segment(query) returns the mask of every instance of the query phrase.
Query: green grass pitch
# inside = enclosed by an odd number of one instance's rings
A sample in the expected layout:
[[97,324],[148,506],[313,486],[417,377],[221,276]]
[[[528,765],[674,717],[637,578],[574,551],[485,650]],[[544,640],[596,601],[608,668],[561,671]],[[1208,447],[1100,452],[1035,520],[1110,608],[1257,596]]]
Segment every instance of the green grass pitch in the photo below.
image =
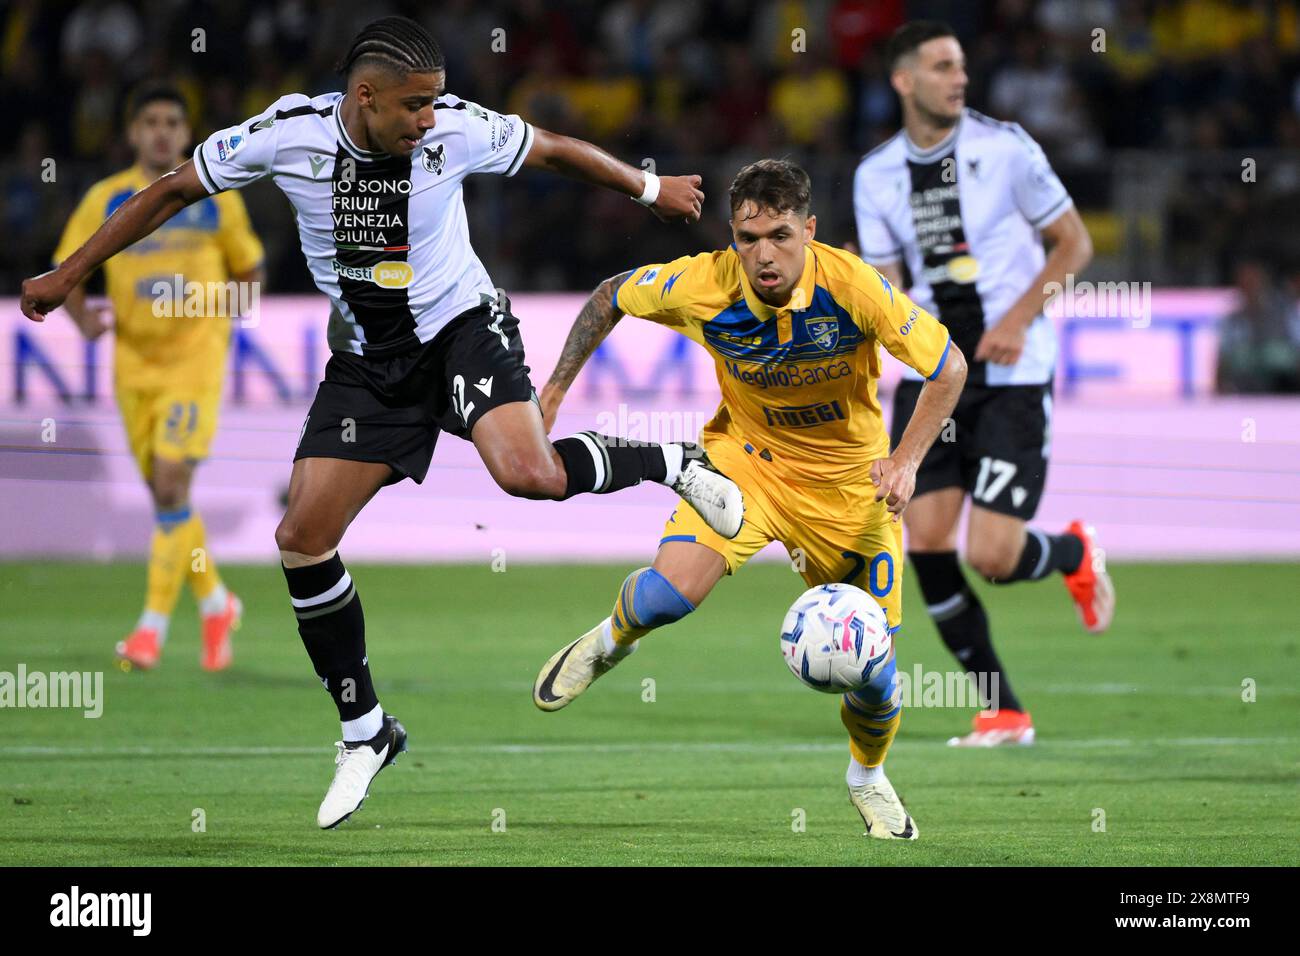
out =
[[[0,709],[0,864],[829,864],[834,865],[1109,864],[1290,864],[1300,863],[1300,636],[1293,615],[1295,568],[1281,564],[1127,565],[1113,569],[1119,595],[1118,623],[1102,638],[1083,635],[1059,581],[982,590],[1009,673],[1039,726],[1037,747],[984,751],[950,750],[944,740],[967,729],[970,710],[916,707],[907,711],[887,768],[921,829],[916,844],[865,839],[842,782],[847,755],[835,698],[805,690],[788,674],[778,651],[778,624],[802,584],[784,563],[756,563],[722,584],[698,613],[644,641],[640,651],[564,712],[543,715],[530,704],[531,681],[547,655],[606,614],[628,566],[526,566],[495,574],[484,566],[353,566],[367,616],[371,662],[381,700],[409,728],[411,751],[376,779],[365,807],[337,831],[317,831],[314,812],[330,778],[338,723],[299,643],[278,568],[234,566],[224,576],[247,604],[233,669],[216,677],[199,671],[194,606],[184,597],[159,671],[123,673],[111,664],[112,644],[134,620],[144,580],[140,565],[0,564],[0,671],[103,671],[105,704],[99,720],[66,710]],[[951,664],[909,581],[899,650],[901,666],[949,670]],[[1248,678],[1256,699],[1242,701]]]

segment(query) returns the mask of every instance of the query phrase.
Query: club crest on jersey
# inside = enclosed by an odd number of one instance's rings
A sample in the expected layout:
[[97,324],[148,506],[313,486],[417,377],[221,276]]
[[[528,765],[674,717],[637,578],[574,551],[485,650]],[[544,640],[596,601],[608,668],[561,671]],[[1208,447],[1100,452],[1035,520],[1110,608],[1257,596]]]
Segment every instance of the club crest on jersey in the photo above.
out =
[[805,329],[810,340],[824,351],[832,351],[838,342],[839,336],[838,319],[831,317],[820,317],[804,319]]
[[439,143],[435,148],[422,147],[422,164],[426,171],[441,175],[445,165],[445,151],[444,144]]
[[514,132],[514,121],[506,117],[497,117],[492,123],[493,141],[492,150],[497,151],[504,147]]

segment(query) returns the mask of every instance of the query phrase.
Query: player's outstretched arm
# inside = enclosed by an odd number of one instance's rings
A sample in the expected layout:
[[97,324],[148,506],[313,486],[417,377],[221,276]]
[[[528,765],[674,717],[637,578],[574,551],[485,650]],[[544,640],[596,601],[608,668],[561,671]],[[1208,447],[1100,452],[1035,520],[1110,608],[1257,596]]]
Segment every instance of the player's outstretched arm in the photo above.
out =
[[553,425],[558,409],[568,389],[584,365],[623,314],[614,304],[615,293],[632,272],[626,272],[605,280],[597,287],[582,308],[569,333],[556,367],[541,394],[540,401],[547,433]]
[[524,161],[525,166],[553,171],[595,185],[615,190],[642,202],[663,221],[699,221],[704,195],[700,189],[702,178],[697,175],[659,177],[652,173],[630,166],[589,142],[553,133],[533,126],[534,141]]
[[1092,260],[1093,246],[1086,226],[1076,209],[1071,208],[1040,231],[1049,251],[1043,267],[1021,296],[1000,320],[985,331],[976,347],[975,360],[1011,365],[1017,363],[1022,352],[1028,328],[1043,311],[1050,297],[1050,290],[1064,287],[1068,275],[1080,273]]
[[964,356],[955,343],[949,343],[947,357],[936,377],[924,383],[911,418],[898,444],[889,458],[872,461],[869,477],[876,486],[876,501],[884,500],[895,521],[899,519],[914,493],[916,473],[921,461],[939,434],[945,420],[952,414],[966,380],[967,366]]
[[23,281],[20,309],[28,318],[38,322],[64,302],[68,296],[92,271],[114,255],[152,232],[186,206],[207,196],[208,192],[201,184],[191,161],[186,161],[123,203],[86,242],[55,269]]

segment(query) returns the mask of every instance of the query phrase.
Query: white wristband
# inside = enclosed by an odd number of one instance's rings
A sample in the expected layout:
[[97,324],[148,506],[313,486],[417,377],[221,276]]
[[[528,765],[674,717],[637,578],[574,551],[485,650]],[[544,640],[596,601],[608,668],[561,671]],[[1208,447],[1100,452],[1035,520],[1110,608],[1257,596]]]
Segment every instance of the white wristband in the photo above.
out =
[[660,189],[660,178],[655,174],[649,171],[645,171],[645,182],[642,194],[638,197],[632,197],[637,202],[648,207],[653,205],[656,201],[658,197]]

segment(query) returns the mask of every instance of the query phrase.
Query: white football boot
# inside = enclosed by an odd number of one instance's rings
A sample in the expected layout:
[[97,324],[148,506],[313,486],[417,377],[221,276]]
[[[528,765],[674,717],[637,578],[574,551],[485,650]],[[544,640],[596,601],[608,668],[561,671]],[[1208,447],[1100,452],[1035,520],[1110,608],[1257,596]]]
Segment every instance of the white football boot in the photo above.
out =
[[866,826],[866,835],[874,838],[912,840],[918,839],[919,831],[888,780],[883,777],[876,782],[860,786],[848,786],[851,803],[858,811]]
[[367,796],[370,783],[381,770],[396,761],[396,754],[407,751],[407,735],[405,729],[395,717],[385,714],[381,731],[371,740],[348,744],[342,741],[337,741],[336,770],[333,780],[318,810],[317,824],[323,829],[334,828],[359,809]]
[[684,457],[681,473],[671,488],[693,507],[712,529],[726,539],[735,539],[743,523],[743,495],[737,484],[712,465],[702,447],[688,442],[682,442]]
[[549,712],[560,710],[582,693],[598,678],[610,670],[637,647],[618,657],[606,656],[602,644],[602,631],[606,624],[607,619],[591,630],[553,655],[540,670],[534,686],[533,701],[539,709]]

